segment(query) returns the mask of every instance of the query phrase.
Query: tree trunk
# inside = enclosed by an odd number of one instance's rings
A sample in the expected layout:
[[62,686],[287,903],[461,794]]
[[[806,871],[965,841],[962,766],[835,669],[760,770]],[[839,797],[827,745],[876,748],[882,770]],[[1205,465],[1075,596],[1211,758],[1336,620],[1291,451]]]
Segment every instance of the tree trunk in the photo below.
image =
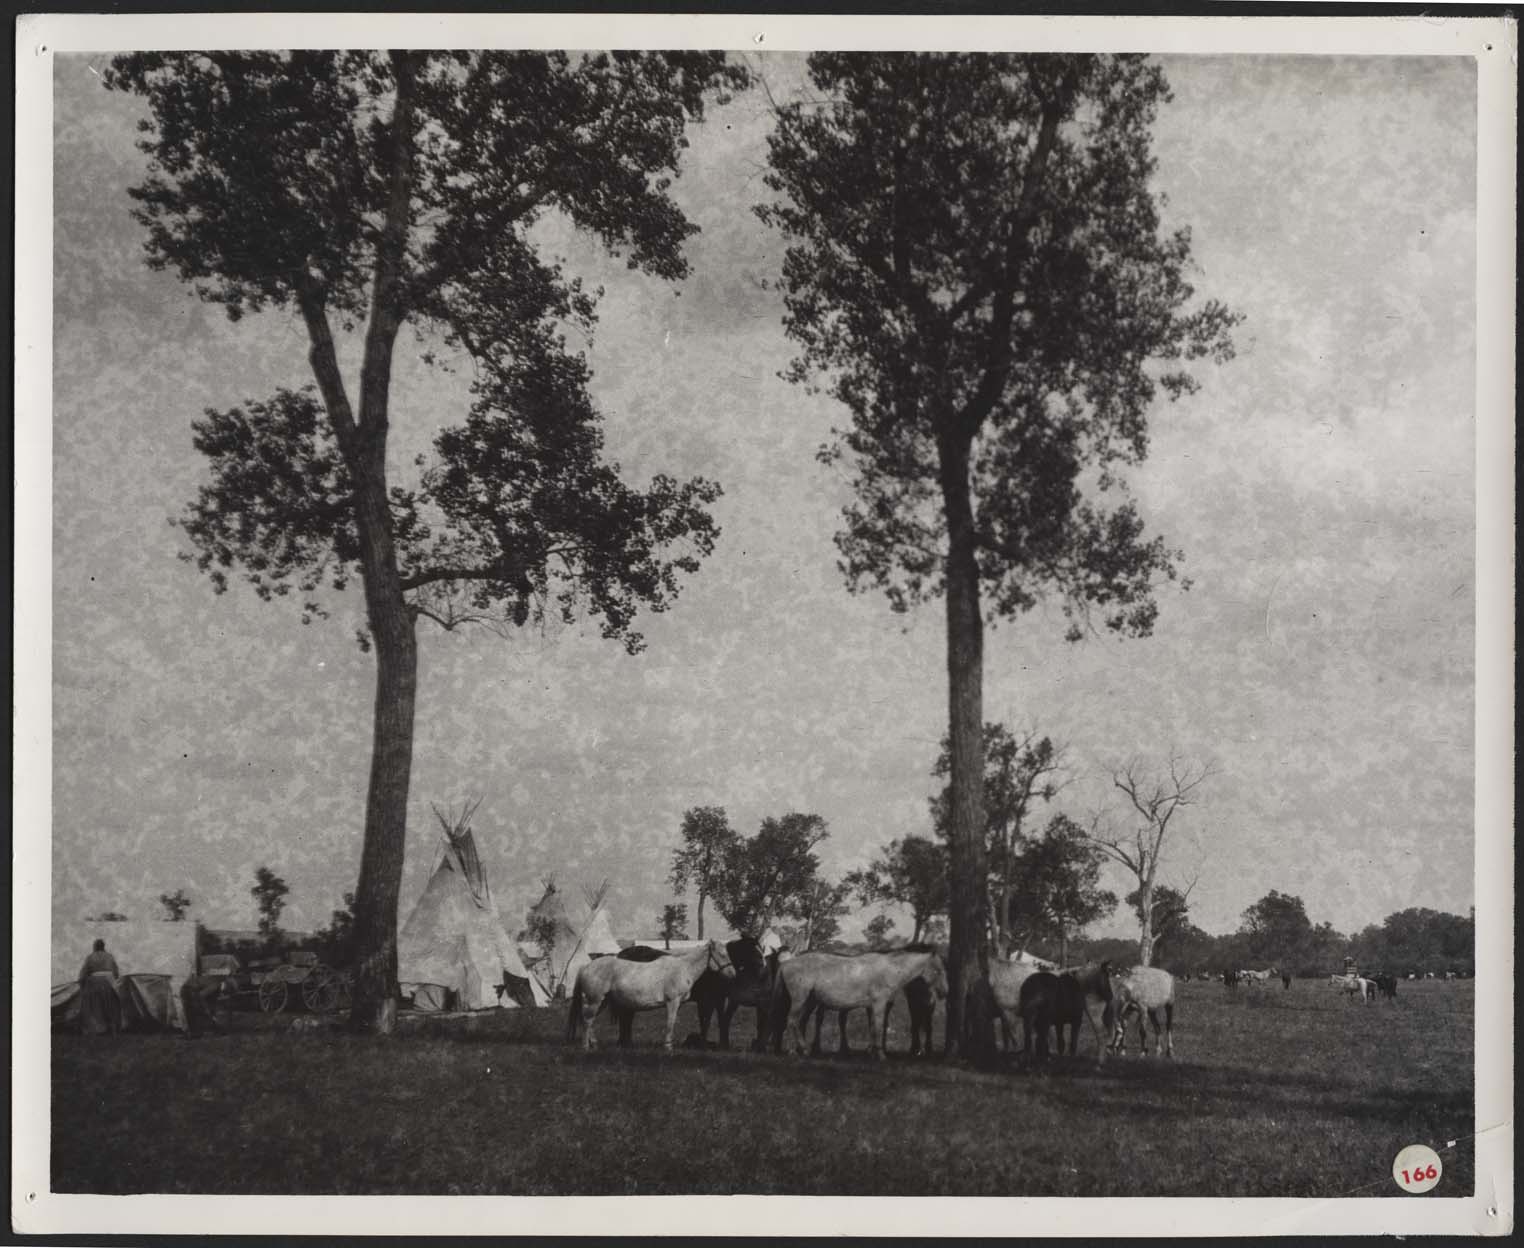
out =
[[397,1000],[397,915],[405,847],[406,823],[412,755],[417,668],[417,651],[413,617],[401,590],[392,539],[384,476],[371,470],[357,486],[357,515],[368,616],[377,662],[372,754],[366,810],[363,848],[354,911],[357,962],[350,1023],[353,1029],[387,1034],[394,1028]]
[[1146,967],[1151,965],[1154,942],[1152,934],[1152,917],[1153,885],[1151,880],[1141,884],[1139,904],[1140,916],[1140,932],[1139,965]]
[[701,942],[704,938],[704,909],[706,897],[704,891],[700,889],[698,895],[697,920],[697,937]]
[[948,531],[946,574],[950,768],[949,891],[949,939],[946,1053],[976,1056],[991,1043],[983,996],[972,989],[987,971],[989,946],[986,907],[988,888],[983,800],[982,631],[972,509],[968,479],[971,438],[954,433],[944,435],[939,448],[944,505]]

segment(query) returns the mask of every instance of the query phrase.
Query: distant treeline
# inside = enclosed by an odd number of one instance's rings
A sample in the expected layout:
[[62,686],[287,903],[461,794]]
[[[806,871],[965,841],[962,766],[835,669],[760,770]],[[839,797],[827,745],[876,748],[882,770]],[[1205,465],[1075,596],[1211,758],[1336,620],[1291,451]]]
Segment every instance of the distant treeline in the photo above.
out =
[[[1400,975],[1454,972],[1471,976],[1475,966],[1475,908],[1467,917],[1421,908],[1401,910],[1349,937],[1326,923],[1314,926],[1307,921],[1299,899],[1271,893],[1271,923],[1254,925],[1247,920],[1259,907],[1247,911],[1245,927],[1229,935],[1213,936],[1187,922],[1181,929],[1166,933],[1155,949],[1153,963],[1179,975],[1273,966],[1298,977],[1322,976],[1342,970],[1345,956],[1353,957],[1360,969]],[[1106,958],[1129,965],[1137,961],[1139,943],[1134,939],[1105,939],[1084,941],[1083,958]]]

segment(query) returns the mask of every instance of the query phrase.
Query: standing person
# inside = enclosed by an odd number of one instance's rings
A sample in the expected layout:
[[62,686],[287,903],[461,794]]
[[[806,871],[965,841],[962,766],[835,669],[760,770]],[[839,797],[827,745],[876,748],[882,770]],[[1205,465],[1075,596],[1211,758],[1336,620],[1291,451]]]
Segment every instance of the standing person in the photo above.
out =
[[106,951],[104,939],[95,939],[92,951],[83,962],[79,976],[81,992],[80,1024],[83,1034],[95,1035],[102,1034],[117,1035],[121,1028],[121,1006],[117,984],[120,972],[114,957]]

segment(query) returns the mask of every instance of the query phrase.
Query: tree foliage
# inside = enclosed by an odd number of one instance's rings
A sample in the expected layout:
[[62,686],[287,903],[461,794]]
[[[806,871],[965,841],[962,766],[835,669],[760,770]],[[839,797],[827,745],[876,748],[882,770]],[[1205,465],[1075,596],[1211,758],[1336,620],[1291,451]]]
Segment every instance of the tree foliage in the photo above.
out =
[[658,920],[659,935],[668,946],[672,939],[687,939],[687,906],[681,903],[664,905]]
[[797,921],[797,926],[784,932],[786,942],[796,953],[818,948],[832,941],[840,933],[840,918],[847,913],[851,886],[845,881],[834,883],[817,877],[800,890],[788,905],[785,913]]
[[267,866],[260,866],[256,871],[256,885],[249,891],[255,900],[259,916],[258,929],[261,935],[268,939],[276,938],[280,933],[279,920],[285,905],[285,899],[290,891],[288,884]]
[[1061,947],[1089,924],[1110,915],[1117,903],[1116,895],[1100,887],[1100,875],[1103,857],[1081,828],[1068,817],[1060,813],[1051,819],[1040,836],[1029,838],[1016,855],[1008,914],[1004,917],[1017,948],[1024,948],[1037,940],[1055,942]]
[[813,849],[830,836],[826,821],[819,815],[794,812],[764,819],[754,837],[735,843],[727,856],[720,882],[714,896],[716,907],[736,933],[757,936],[772,922],[784,916],[800,916],[807,908],[818,881],[819,860]]
[[332,966],[346,968],[353,964],[355,955],[354,944],[354,910],[356,902],[355,894],[349,890],[343,895],[343,908],[332,910],[329,924],[313,934],[313,942],[321,960]]
[[945,845],[927,838],[912,836],[893,840],[866,867],[849,872],[843,881],[863,905],[890,903],[907,907],[911,912],[913,924],[911,943],[921,940],[926,925],[933,916],[945,913],[948,901],[947,851]]
[[[391,488],[388,498],[399,572],[412,609],[447,626],[489,617],[518,624],[585,609],[634,651],[643,643],[631,626],[638,605],[661,609],[677,594],[677,573],[694,571],[717,535],[706,508],[719,494],[713,483],[657,477],[644,493],[628,487],[601,454],[603,441],[584,357],[567,349],[566,331],[592,336],[597,295],[537,252],[530,233],[543,214],[560,211],[634,266],[673,281],[687,273],[679,246],[695,231],[667,192],[688,119],[702,116],[705,95],[719,85],[742,86],[745,72],[713,54],[462,53],[432,56],[354,52],[276,53],[136,54],[114,60],[107,84],[146,95],[156,120],[143,124],[154,171],[132,191],[152,267],[172,270],[234,319],[267,308],[300,310],[318,351],[334,326],[351,331],[379,306],[469,355],[476,373],[465,423],[442,429],[416,486]],[[345,418],[320,378],[311,386],[205,415],[194,428],[213,475],[179,523],[219,591],[236,566],[264,598],[301,591],[307,617],[325,613],[314,591],[325,581],[342,589],[361,567],[353,482],[362,441],[385,436],[384,420],[365,430]],[[397,144],[408,146],[407,203],[395,209]],[[410,132],[400,135],[394,103],[406,78]]]
[[864,935],[870,947],[876,950],[888,949],[894,942],[893,933],[895,926],[894,920],[887,915],[882,913],[873,917],[864,927]]
[[1442,974],[1448,971],[1473,974],[1475,966],[1475,908],[1467,917],[1422,908],[1409,908],[1387,916],[1381,925],[1370,925],[1351,940],[1349,949],[1364,970],[1382,969],[1395,974]]
[[1161,70],[1140,56],[846,54],[812,54],[810,80],[827,102],[785,106],[771,140],[768,185],[780,198],[757,211],[790,239],[784,263],[788,331],[802,349],[788,376],[803,383],[822,372],[852,421],[824,456],[850,462],[857,496],[838,540],[849,585],[884,589],[898,611],[942,592],[947,531],[937,492],[937,442],[952,433],[982,436],[969,478],[980,509],[976,532],[979,575],[999,616],[1028,611],[1051,586],[1075,622],[1099,606],[1112,630],[1146,633],[1154,622],[1154,579],[1173,576],[1177,553],[1142,537],[1141,521],[1130,503],[1106,512],[1084,499],[1079,478],[1087,464],[1103,469],[1103,487],[1115,487],[1112,469],[1144,459],[1147,411],[1161,391],[1173,397],[1196,389],[1188,361],[1230,358],[1233,314],[1215,300],[1190,310],[1190,231],[1162,229],[1149,127],[1169,93]]
[[184,921],[187,913],[192,905],[192,901],[183,888],[171,893],[161,894],[158,899],[165,912],[166,917],[169,921],[178,922]]
[[[1150,923],[1155,945],[1155,953],[1161,955],[1167,947],[1172,954],[1175,939],[1185,934],[1190,929],[1188,897],[1189,889],[1183,892],[1168,885],[1157,884],[1153,891]],[[1141,926],[1143,917],[1141,888],[1135,888],[1124,897],[1125,904],[1132,908]]]

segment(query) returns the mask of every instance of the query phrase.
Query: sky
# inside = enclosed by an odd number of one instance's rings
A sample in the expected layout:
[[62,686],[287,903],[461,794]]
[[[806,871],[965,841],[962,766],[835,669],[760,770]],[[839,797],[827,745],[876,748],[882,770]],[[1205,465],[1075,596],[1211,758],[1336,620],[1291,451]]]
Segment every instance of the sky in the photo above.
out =
[[[1225,933],[1271,888],[1301,896],[1311,919],[1350,932],[1411,905],[1465,913],[1474,893],[1476,75],[1468,59],[1241,56],[1163,57],[1174,94],[1155,130],[1167,222],[1192,227],[1197,289],[1243,312],[1235,362],[1202,370],[1200,393],[1151,412],[1151,459],[1128,478],[1149,527],[1185,551],[1190,591],[1165,590],[1151,639],[1067,642],[1056,604],[999,625],[986,638],[985,716],[1065,744],[1069,782],[1050,810],[1129,826],[1108,771],[1131,760],[1157,770],[1172,751],[1212,768],[1197,803],[1181,814],[1160,880],[1188,884],[1195,923]],[[574,892],[608,878],[611,916],[619,935],[652,935],[684,810],[720,804],[743,835],[789,810],[825,816],[824,872],[837,878],[896,837],[927,833],[931,770],[947,716],[941,603],[900,618],[880,596],[847,593],[832,545],[848,479],[813,456],[845,413],[778,378],[792,356],[775,288],[782,244],[749,210],[765,193],[766,95],[752,91],[696,127],[675,194],[702,231],[687,247],[692,273],[677,289],[626,270],[552,222],[543,242],[606,294],[588,355],[613,457],[636,484],[659,471],[720,481],[720,543],[668,613],[643,618],[647,650],[632,658],[585,623],[496,637],[420,630],[419,697],[402,912],[422,893],[439,842],[432,809],[481,797],[476,833],[505,920],[514,928],[549,874]],[[145,172],[133,143],[141,102],[101,88],[102,57],[59,56],[55,73],[53,408],[53,905],[55,914],[155,913],[159,894],[183,887],[210,926],[252,927],[254,869],[268,864],[292,886],[284,923],[299,930],[325,923],[358,872],[375,670],[353,639],[363,613],[358,592],[333,597],[331,620],[304,626],[292,602],[261,603],[246,584],[216,596],[170,524],[205,477],[190,430],[198,414],[309,381],[302,328],[281,312],[230,324],[168,274],[148,271],[126,192]],[[465,413],[463,379],[428,370],[407,334],[399,341],[392,460],[401,473],[438,426]],[[801,82],[797,57],[752,55],[779,99]],[[1123,909],[1092,934],[1132,934]]]

